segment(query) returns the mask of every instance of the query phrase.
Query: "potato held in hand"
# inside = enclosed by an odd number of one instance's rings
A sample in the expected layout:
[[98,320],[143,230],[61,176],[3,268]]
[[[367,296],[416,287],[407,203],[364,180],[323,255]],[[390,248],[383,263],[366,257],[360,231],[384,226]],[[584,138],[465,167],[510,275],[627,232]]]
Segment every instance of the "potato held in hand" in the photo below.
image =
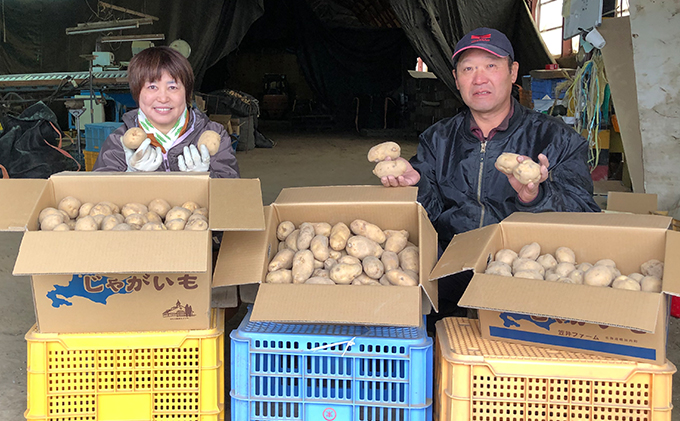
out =
[[540,165],[536,163],[531,160],[527,159],[521,163],[514,169],[513,174],[522,184],[537,183],[540,179],[541,175],[540,170]]
[[377,162],[384,161],[388,156],[393,160],[400,156],[400,146],[396,142],[388,141],[374,146],[370,149],[367,155],[368,161],[373,162]]
[[380,178],[390,176],[398,177],[402,175],[406,172],[408,168],[408,163],[404,160],[392,160],[390,161],[382,161],[377,163],[373,171],[376,176]]
[[200,152],[200,146],[204,144],[207,148],[210,155],[213,156],[217,153],[221,143],[221,139],[220,135],[216,132],[211,130],[207,130],[202,133],[197,143],[197,147]]
[[122,141],[124,146],[130,149],[136,150],[147,137],[146,132],[142,129],[138,127],[132,127],[126,131],[123,137]]
[[495,166],[498,170],[506,174],[512,174],[515,169],[520,163],[516,159],[520,156],[514,153],[504,152],[498,157],[496,161]]

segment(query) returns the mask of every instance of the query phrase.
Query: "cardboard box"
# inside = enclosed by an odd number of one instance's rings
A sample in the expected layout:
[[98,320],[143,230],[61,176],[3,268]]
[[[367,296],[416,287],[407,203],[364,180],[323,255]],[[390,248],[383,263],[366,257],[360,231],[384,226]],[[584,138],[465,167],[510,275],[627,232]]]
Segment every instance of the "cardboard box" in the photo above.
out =
[[[680,254],[680,233],[668,230],[671,218],[651,215],[592,213],[515,213],[502,222],[455,236],[431,274],[433,280],[463,270],[475,271],[469,286],[459,302],[460,306],[478,309],[484,337],[488,339],[515,342],[547,347],[591,352],[620,358],[657,363],[665,362],[666,335],[669,299],[665,293],[680,294],[680,260],[672,257]],[[500,249],[509,248],[518,251],[521,247],[534,241],[542,245],[541,254],[554,253],[558,246],[566,246],[575,251],[577,262],[594,262],[606,258],[614,260],[622,274],[639,272],[639,265],[653,258],[665,262],[663,293],[650,293],[483,274],[490,258]]]
[[[0,184],[0,197],[13,198],[0,204],[0,230],[24,231],[13,275],[30,275],[38,327],[42,333],[72,333],[209,329],[212,274],[212,231],[264,230],[260,184],[257,179],[210,179],[207,174],[151,173],[88,173],[66,172],[54,175],[49,180],[3,180]],[[84,202],[110,201],[120,206],[130,202],[148,203],[155,198],[164,198],[174,207],[191,200],[209,208],[209,231],[76,231],[60,232],[38,231],[38,213],[47,206],[55,207],[62,198],[71,195]]]
[[647,215],[657,211],[658,207],[658,198],[656,194],[633,193],[629,192],[610,191],[607,196],[607,211],[626,212],[637,214]]
[[230,126],[233,130],[233,132],[230,132],[238,136],[240,136],[240,127],[241,123],[239,118],[231,118],[230,121]]
[[231,115],[216,114],[211,114],[209,118],[211,120],[216,122],[222,124],[225,129],[230,134],[234,133],[233,122],[232,124],[233,119],[232,119]]
[[[612,191],[608,195],[608,204],[606,212],[624,212],[647,215],[647,214],[667,216],[673,215],[667,211],[658,210],[658,199],[656,194],[650,194]],[[680,220],[673,217],[671,225],[671,230],[680,231]]]
[[[424,210],[416,201],[417,188],[385,188],[381,186],[331,186],[331,187],[284,188],[272,205],[265,208],[266,228],[264,232],[226,232],[215,269],[214,282],[222,286],[254,284],[259,286],[250,320],[302,323],[358,324],[396,326],[419,326],[432,305],[437,306],[437,282],[428,282],[428,274],[437,261],[437,235]],[[355,219],[364,219],[384,229],[406,229],[410,234],[410,240],[420,247],[420,285],[412,287],[376,287],[287,284],[264,284],[268,264],[277,252],[279,242],[276,236],[276,229],[281,221],[291,221],[297,226],[303,222],[327,222],[333,225],[341,221],[348,225]]]

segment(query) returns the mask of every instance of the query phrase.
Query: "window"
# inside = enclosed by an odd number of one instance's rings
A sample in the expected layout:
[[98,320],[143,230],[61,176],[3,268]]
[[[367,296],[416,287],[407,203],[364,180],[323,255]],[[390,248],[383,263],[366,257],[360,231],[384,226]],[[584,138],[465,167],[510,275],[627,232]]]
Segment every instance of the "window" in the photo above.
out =
[[563,0],[539,0],[536,9],[536,20],[540,34],[549,51],[554,57],[558,57],[562,55],[562,28],[563,24],[562,13]]
[[[534,18],[540,33],[550,53],[554,57],[558,57],[570,55],[577,51],[579,47],[579,41],[578,37],[572,37],[571,42],[562,40],[563,17],[562,17],[564,0],[527,0],[533,10]],[[614,17],[620,17],[629,15],[629,0],[612,0],[610,3],[614,5]],[[603,10],[603,16],[611,16],[612,9],[608,10]]]
[[616,3],[615,16],[618,17],[628,16],[630,14],[629,11],[629,0],[617,0]]

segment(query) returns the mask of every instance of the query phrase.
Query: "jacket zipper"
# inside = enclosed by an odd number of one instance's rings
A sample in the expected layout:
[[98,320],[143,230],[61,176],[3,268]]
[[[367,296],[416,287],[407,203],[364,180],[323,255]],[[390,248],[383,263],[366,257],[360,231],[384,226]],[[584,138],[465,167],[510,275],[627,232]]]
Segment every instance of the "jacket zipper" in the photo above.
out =
[[480,204],[481,208],[480,218],[480,222],[479,227],[483,227],[483,224],[485,212],[485,207],[481,200],[482,180],[484,163],[484,159],[486,146],[486,141],[482,141],[481,144],[480,154],[481,152],[480,160],[480,164],[478,177],[477,196],[478,203]]

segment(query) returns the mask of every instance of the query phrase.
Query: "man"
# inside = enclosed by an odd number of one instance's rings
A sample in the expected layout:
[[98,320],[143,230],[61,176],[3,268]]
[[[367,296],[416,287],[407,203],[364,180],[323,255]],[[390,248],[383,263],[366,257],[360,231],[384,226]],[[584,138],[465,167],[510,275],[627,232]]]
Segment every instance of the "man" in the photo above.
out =
[[[418,200],[425,208],[438,233],[441,252],[456,234],[498,222],[517,211],[532,212],[558,211],[593,212],[601,211],[592,198],[593,185],[587,164],[588,142],[574,130],[555,118],[524,108],[511,96],[512,86],[517,77],[519,64],[514,61],[514,52],[511,44],[505,35],[494,29],[478,28],[465,35],[457,44],[453,56],[453,75],[462,98],[469,109],[453,117],[444,119],[434,124],[420,135],[417,153],[410,161],[408,171],[401,177],[382,177],[382,184],[386,186],[418,185]],[[540,164],[540,181],[523,185],[512,175],[507,175],[494,167],[496,160],[503,151],[519,154],[518,163],[529,158]],[[462,279],[440,281],[440,307],[444,307],[448,299],[453,305],[452,315],[461,312],[455,306],[467,283]]]

